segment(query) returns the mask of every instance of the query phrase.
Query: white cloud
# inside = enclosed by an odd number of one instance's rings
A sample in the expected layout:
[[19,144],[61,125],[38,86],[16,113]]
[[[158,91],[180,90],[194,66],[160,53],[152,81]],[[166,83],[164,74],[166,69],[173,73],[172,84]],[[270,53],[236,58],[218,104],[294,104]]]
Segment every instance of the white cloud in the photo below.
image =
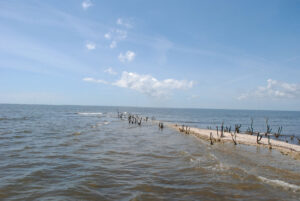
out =
[[122,62],[124,62],[129,61],[127,62],[133,61],[136,55],[135,53],[131,51],[127,51],[125,54],[121,53],[119,54],[118,59]]
[[238,97],[239,101],[247,98],[266,98],[279,99],[296,98],[300,98],[300,84],[292,84],[275,80],[269,79],[267,81],[267,86],[262,86],[258,87],[255,91],[243,94]]
[[116,22],[117,24],[118,25],[123,26],[127,28],[132,28],[132,25],[129,20],[124,19],[120,18],[118,18]]
[[110,45],[111,50],[112,49],[116,47],[117,46],[117,42],[116,41],[112,41]]
[[87,78],[83,78],[83,81],[87,82],[98,83],[105,84],[109,84],[109,83],[103,80],[91,78],[92,77],[85,77]]
[[86,42],[86,47],[88,50],[92,50],[96,49],[96,44],[89,42],[87,44]]
[[93,5],[91,1],[89,0],[84,0],[82,3],[82,7],[85,11],[86,10]]
[[107,33],[103,36],[107,39],[111,39],[111,34],[109,33]]
[[115,38],[119,40],[123,40],[127,38],[127,31],[119,29],[115,29],[114,31],[115,35]]
[[165,96],[169,94],[171,90],[178,89],[184,90],[193,87],[193,81],[179,80],[171,79],[167,79],[160,81],[150,75],[140,75],[136,73],[128,72],[124,71],[120,79],[114,83],[112,84],[119,87],[132,89],[142,93],[150,96],[157,97]]
[[113,67],[110,67],[105,70],[103,71],[105,72],[112,75],[116,75],[118,73],[116,72],[111,68]]
[[103,36],[108,40],[111,40],[110,47],[111,48],[113,49],[114,48],[117,46],[117,43],[127,38],[127,31],[119,29],[114,29],[110,31]]

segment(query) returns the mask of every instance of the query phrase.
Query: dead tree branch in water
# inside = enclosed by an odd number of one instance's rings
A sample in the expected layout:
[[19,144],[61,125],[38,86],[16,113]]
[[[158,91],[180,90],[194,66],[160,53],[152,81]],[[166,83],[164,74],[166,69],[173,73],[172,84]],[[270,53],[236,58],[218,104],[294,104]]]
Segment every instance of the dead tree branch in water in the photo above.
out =
[[263,136],[261,135],[260,134],[258,131],[257,136],[257,144],[260,144],[260,142]]
[[213,145],[214,144],[213,139],[212,132],[210,132],[210,144]]
[[183,124],[181,129],[180,127],[179,130],[180,132],[184,132],[184,126]]
[[248,134],[253,135],[254,131],[253,124],[253,118],[251,118],[251,122],[250,127],[249,126],[246,132]]
[[221,127],[221,137],[224,137],[224,122],[222,122]]
[[281,134],[282,130],[282,126],[279,126],[278,131],[277,129],[277,133],[274,133],[275,137],[278,138]]
[[163,130],[164,126],[162,122],[159,122],[158,126],[160,130]]
[[241,124],[235,124],[235,131],[236,133],[240,133]]
[[272,130],[270,127],[270,126],[268,122],[268,120],[270,119],[266,118],[266,125],[267,129],[265,135],[266,136],[270,134]]
[[234,143],[234,145],[237,145],[236,138],[236,132],[234,132],[234,134],[231,132],[230,132],[232,139]]
[[269,149],[272,149],[272,145],[270,141],[270,135],[268,135],[268,141]]

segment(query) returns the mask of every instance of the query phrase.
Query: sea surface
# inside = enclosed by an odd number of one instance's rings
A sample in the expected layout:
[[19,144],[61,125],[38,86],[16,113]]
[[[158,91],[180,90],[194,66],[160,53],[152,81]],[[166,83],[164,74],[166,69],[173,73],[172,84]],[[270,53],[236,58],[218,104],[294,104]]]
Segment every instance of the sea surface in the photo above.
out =
[[181,134],[174,130],[167,128],[159,130],[158,126],[150,121],[144,122],[139,126],[117,118],[117,112],[124,112],[146,116],[162,121],[178,123],[200,128],[215,127],[223,122],[225,126],[241,124],[241,129],[245,131],[253,118],[255,131],[266,132],[265,120],[267,117],[274,132],[279,126],[283,126],[283,134],[296,136],[293,140],[289,137],[283,138],[294,144],[298,143],[296,137],[300,137],[300,112],[233,110],[190,109],[137,108],[131,107],[71,106],[15,105],[0,104],[0,200],[300,200],[300,162],[282,154],[275,150],[270,150],[260,147],[241,145],[234,146],[230,143],[211,145],[207,142],[188,135]]

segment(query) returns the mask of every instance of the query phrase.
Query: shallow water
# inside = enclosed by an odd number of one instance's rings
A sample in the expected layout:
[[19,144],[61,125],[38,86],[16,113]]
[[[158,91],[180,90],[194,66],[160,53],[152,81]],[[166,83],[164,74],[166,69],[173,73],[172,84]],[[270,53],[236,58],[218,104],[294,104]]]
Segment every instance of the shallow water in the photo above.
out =
[[152,116],[165,121],[177,121],[197,127],[204,127],[218,124],[223,121],[228,124],[242,123],[245,127],[251,116],[255,119],[255,126],[264,128],[264,118],[269,117],[271,125],[282,124],[287,133],[298,134],[300,116],[299,112],[241,111],[219,110],[199,110],[103,107],[65,106],[11,105],[0,105],[0,199],[11,200],[239,200],[298,200],[300,196],[300,162],[292,159],[274,150],[241,145],[235,146],[229,143],[211,145],[207,142],[198,139],[166,128],[161,131],[158,127],[150,122],[144,124],[140,127],[121,120],[116,117],[117,110]]

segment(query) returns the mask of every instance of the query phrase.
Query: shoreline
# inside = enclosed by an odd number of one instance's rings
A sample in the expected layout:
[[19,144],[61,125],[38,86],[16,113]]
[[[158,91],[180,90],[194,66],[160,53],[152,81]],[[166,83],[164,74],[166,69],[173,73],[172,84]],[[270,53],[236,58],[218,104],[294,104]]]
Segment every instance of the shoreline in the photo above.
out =
[[204,129],[192,127],[188,127],[188,132],[186,132],[182,131],[182,126],[177,124],[165,123],[166,126],[175,130],[181,133],[192,135],[199,138],[204,140],[209,141],[213,144],[214,143],[234,143],[252,146],[265,147],[263,148],[274,149],[279,151],[284,155],[288,155],[297,160],[300,160],[300,145],[291,144],[281,141],[273,139],[270,139],[270,145],[268,142],[268,138],[264,136],[257,144],[257,136],[255,135],[251,135],[244,133],[236,133],[235,142],[234,141],[232,135],[228,132],[224,132],[223,137],[220,137],[220,133],[218,136],[217,134],[217,130]]

